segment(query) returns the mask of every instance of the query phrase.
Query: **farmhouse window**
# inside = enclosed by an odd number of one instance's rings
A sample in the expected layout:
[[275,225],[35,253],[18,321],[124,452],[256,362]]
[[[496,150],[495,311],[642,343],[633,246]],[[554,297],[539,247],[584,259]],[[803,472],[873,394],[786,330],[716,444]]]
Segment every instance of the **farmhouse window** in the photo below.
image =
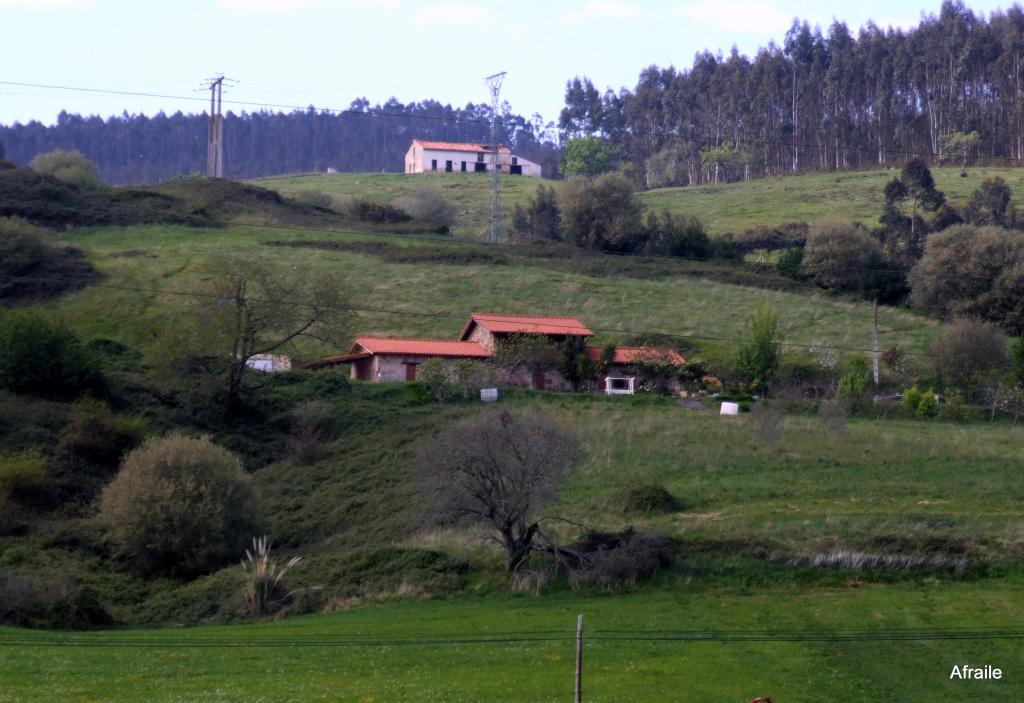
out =
[[465,161],[461,161],[461,172],[466,172],[467,170],[467,162]]
[[511,163],[514,165],[518,164],[518,158],[514,156],[511,159]]
[[452,172],[453,168],[453,164],[452,160],[446,160],[445,165],[445,171],[448,172]]
[[483,162],[484,160],[484,153],[478,153],[477,156],[477,161],[479,162]]
[[432,172],[437,170],[437,161],[436,159],[432,159],[431,164],[431,168]]

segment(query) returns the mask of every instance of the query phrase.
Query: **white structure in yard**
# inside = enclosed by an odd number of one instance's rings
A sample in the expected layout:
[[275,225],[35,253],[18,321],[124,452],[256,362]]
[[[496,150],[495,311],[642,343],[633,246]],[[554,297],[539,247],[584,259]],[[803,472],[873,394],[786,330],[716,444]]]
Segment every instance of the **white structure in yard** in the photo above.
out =
[[[493,147],[485,144],[440,142],[414,139],[405,156],[405,173],[440,172],[483,172],[492,173],[495,166],[495,155]],[[522,175],[539,178],[542,174],[540,165],[513,154],[508,147],[498,146],[496,169],[500,172],[515,175]]]

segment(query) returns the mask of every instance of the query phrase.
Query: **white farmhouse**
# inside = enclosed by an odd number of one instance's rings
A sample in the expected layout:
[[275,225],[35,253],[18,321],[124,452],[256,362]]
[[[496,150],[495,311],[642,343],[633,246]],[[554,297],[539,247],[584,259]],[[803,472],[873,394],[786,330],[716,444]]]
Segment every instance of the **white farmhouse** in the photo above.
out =
[[[493,172],[495,155],[493,147],[485,144],[440,142],[414,139],[405,155],[405,173],[419,173],[431,171],[450,172]],[[496,167],[499,172],[515,175],[523,175],[540,178],[542,174],[540,165],[513,154],[508,147],[498,146]]]

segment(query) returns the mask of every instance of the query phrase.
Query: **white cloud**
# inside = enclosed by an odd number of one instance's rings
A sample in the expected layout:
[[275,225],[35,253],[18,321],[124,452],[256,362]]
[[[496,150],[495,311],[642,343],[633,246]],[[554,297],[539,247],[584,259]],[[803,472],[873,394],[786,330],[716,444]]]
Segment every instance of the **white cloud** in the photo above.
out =
[[781,9],[776,3],[769,0],[699,0],[679,7],[674,11],[677,16],[685,17],[704,26],[717,29],[768,35],[774,35],[789,28],[794,16]]
[[417,21],[429,23],[452,24],[472,24],[488,22],[492,20],[492,15],[489,9],[480,5],[465,3],[437,3],[427,5],[418,9],[415,16]]
[[96,4],[96,0],[0,0],[0,7],[4,8],[27,9],[69,9],[84,8],[92,6]]

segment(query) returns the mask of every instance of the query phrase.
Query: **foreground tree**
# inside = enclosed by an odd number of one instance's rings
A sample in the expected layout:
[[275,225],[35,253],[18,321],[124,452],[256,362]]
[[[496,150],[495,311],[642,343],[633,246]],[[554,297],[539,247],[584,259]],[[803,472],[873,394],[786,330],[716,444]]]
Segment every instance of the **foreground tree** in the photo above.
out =
[[747,339],[738,348],[735,363],[736,373],[739,381],[753,390],[768,394],[777,375],[780,361],[780,353],[778,335],[778,318],[773,308],[765,307],[758,311],[751,317],[746,335]]
[[879,243],[863,230],[853,225],[834,223],[826,223],[814,227],[809,233],[801,264],[803,274],[824,288],[848,291],[858,290],[861,286],[867,262],[881,257]]
[[226,406],[232,406],[251,384],[247,382],[250,358],[259,354],[284,353],[300,338],[309,338],[337,347],[342,345],[347,335],[350,316],[342,290],[335,276],[325,274],[315,275],[272,265],[266,261],[225,258],[207,267],[205,281],[197,292],[196,303],[189,316],[189,326],[184,341],[173,335],[165,342],[173,347],[165,352],[180,361],[183,343],[189,361],[206,371],[223,377]]
[[561,484],[566,471],[579,459],[580,451],[575,437],[542,412],[519,416],[502,409],[487,411],[452,425],[420,447],[416,464],[419,483],[436,516],[444,522],[482,527],[505,550],[507,571],[513,572],[525,563],[536,548],[536,539],[543,538],[541,509],[552,497]]

